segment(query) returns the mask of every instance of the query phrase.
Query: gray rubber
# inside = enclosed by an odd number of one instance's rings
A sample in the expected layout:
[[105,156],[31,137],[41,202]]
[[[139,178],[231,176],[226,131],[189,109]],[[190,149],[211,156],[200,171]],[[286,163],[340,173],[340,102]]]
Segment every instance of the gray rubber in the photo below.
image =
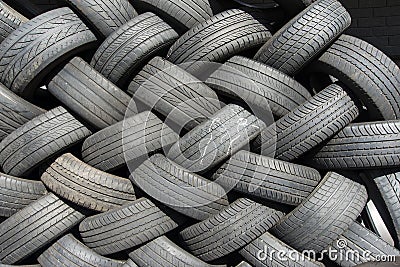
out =
[[129,86],[128,92],[133,95],[135,101],[144,105],[149,109],[153,109],[165,116],[167,119],[166,123],[170,122],[176,125],[180,128],[184,128],[190,130],[209,118],[216,112],[222,108],[215,92],[199,80],[179,67],[159,57],[155,57],[148,63],[134,79]]
[[282,203],[296,206],[306,199],[320,182],[321,177],[318,171],[314,169],[262,156],[246,151],[242,150],[233,155],[228,161],[221,166],[213,176],[213,180],[215,181],[228,191],[231,189],[258,197]]
[[3,171],[8,174],[16,176],[24,176],[48,159],[60,153],[64,150],[79,142],[91,134],[89,130],[77,120],[62,107],[58,107],[39,116],[28,122],[8,136],[0,143],[0,161]]
[[59,196],[85,208],[101,212],[104,212],[116,208],[136,199],[134,189],[131,183],[128,179],[112,175],[98,170],[82,162],[71,154],[65,154],[55,160],[46,171],[42,174],[41,179],[46,186],[52,191]]
[[202,177],[190,172],[164,157],[162,154],[156,154],[146,161],[133,172],[130,177],[133,183],[153,198],[175,210],[185,215],[198,220],[204,220],[220,211],[229,205],[226,195],[227,194],[223,188],[217,184],[209,181]]
[[[373,261],[382,256],[400,256],[400,251],[390,245],[380,237],[355,221],[336,241],[331,244],[330,248],[339,251],[336,263],[343,267],[350,267],[357,266],[360,264]],[[346,257],[346,255],[352,255],[349,253],[357,253],[360,257]]]
[[400,146],[399,142],[400,134],[400,121],[387,121],[381,122],[357,123],[347,126],[321,148],[314,153],[310,158],[309,163],[321,169],[368,169],[377,168],[398,167],[400,159]]
[[22,24],[29,20],[23,16],[2,1],[0,3],[0,43],[9,35],[15,30]]
[[34,105],[18,96],[8,89],[4,85],[0,84],[0,141],[27,122],[46,111]]
[[203,221],[189,227],[182,231],[180,234],[192,254],[205,261],[211,261],[227,255],[245,246],[264,233],[278,221],[283,214],[267,207],[247,199],[238,199],[228,207],[217,214]]
[[123,121],[99,131],[86,139],[82,147],[82,156],[84,161],[95,168],[105,171],[113,170],[125,166],[128,161],[134,161],[137,166],[144,161],[143,157],[163,149],[167,149],[171,145],[178,141],[179,136],[174,132],[159,119],[155,115],[150,112],[143,112],[135,116],[128,118]]
[[68,3],[85,17],[87,21],[93,29],[97,32],[101,34],[105,37],[107,37],[115,31],[121,26],[130,20],[137,16],[137,13],[128,0],[84,0],[86,1],[78,0],[67,0]]
[[124,262],[106,258],[96,253],[83,244],[78,240],[71,234],[68,234],[58,240],[38,257],[38,261],[42,267],[65,267],[69,266],[84,267],[119,267],[123,266]]
[[312,60],[321,53],[351,24],[351,16],[341,4],[338,0],[319,0],[311,5],[291,20],[269,39],[254,57],[258,61],[262,62],[291,76],[296,74]]
[[129,259],[124,263],[125,264],[120,267],[138,267],[138,265],[135,265],[137,264],[132,261],[134,260]]
[[79,230],[84,243],[98,253],[102,255],[110,254],[129,249],[142,244],[158,237],[178,227],[180,221],[176,221],[146,198],[141,198],[133,202],[122,207],[100,214],[89,217],[82,221],[79,227]]
[[0,173],[0,216],[5,217],[9,217],[20,210],[27,206],[47,193],[46,189],[42,182],[39,181],[27,180],[15,177]]
[[244,261],[243,261],[241,262],[237,265],[235,266],[238,267],[254,267],[248,263]]
[[290,113],[262,132],[261,137],[256,140],[255,146],[261,149],[261,153],[264,155],[287,161],[291,161],[298,158],[315,147],[332,137],[358,117],[358,110],[355,104],[347,94],[340,86],[333,84],[323,90],[308,101]]
[[34,202],[7,219],[7,220],[0,224],[0,262],[7,264],[14,264],[26,258],[45,246],[50,244],[56,239],[64,234],[81,221],[85,216],[69,206],[53,194],[50,193]]
[[290,213],[284,217],[271,229],[271,233],[285,243],[300,251],[307,250],[313,250],[317,253],[328,247],[331,243],[339,238],[358,217],[366,204],[368,196],[364,186],[336,173],[328,173],[319,185],[310,196]]
[[281,117],[287,114],[291,111],[311,98],[311,94],[299,83],[292,78],[279,71],[256,61],[238,56],[236,56],[230,59],[209,77],[205,82],[214,89],[224,94],[238,98],[254,109],[261,110],[260,114],[272,112],[274,116]]
[[23,24],[18,30],[11,33],[0,45],[0,80],[5,86],[18,94],[28,97],[33,95],[35,90],[41,85],[42,79],[67,58],[93,47],[97,39],[81,20],[68,8],[59,8],[40,15]]
[[166,237],[162,236],[158,238],[137,249],[129,254],[129,257],[137,263],[139,267],[200,267],[227,266],[225,265],[212,265],[208,264],[201,260],[195,257],[178,246]]
[[187,62],[202,61],[221,62],[245,50],[256,47],[266,42],[271,35],[267,28],[254,19],[250,14],[238,9],[233,9],[222,12],[201,23],[196,25],[180,37],[170,49],[168,53],[167,59],[176,64]]
[[353,36],[342,35],[324,54],[310,65],[310,71],[319,73],[323,73],[331,75],[342,81],[361,102],[367,109],[366,113],[371,121],[382,120],[391,120],[400,118],[400,103],[398,100],[400,97],[400,68],[387,56],[382,52],[370,44]]
[[128,95],[105,78],[88,64],[80,58],[74,58],[56,75],[48,85],[48,91],[75,113],[85,120],[88,123],[97,129],[103,129],[116,123],[123,120],[131,99]]
[[211,169],[248,144],[266,127],[264,122],[248,112],[243,108],[236,105],[227,105],[215,114],[208,120],[198,126],[184,136],[175,144],[170,149],[167,157],[183,167],[193,172],[198,172],[203,173]]
[[166,51],[178,37],[178,34],[166,23],[157,16],[149,12],[138,16],[126,23],[108,37],[101,45],[96,52],[91,61],[91,65],[108,79],[119,86],[131,81],[131,79],[152,57],[159,55],[164,55]]
[[307,267],[320,267],[324,266],[323,264],[312,260],[306,257],[303,258],[302,254],[281,241],[268,232],[267,232],[262,235],[249,244],[239,251],[242,256],[255,267],[275,267],[284,266]]

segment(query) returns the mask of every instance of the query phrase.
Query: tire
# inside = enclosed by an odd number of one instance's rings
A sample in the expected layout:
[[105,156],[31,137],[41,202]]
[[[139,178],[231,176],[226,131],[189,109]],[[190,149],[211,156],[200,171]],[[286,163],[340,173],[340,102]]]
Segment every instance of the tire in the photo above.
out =
[[351,16],[341,4],[338,0],[320,0],[310,6],[290,21],[269,39],[263,47],[258,52],[254,58],[259,61],[292,76],[296,74],[312,60],[328,47],[351,23]]
[[240,249],[264,233],[277,222],[283,213],[279,212],[247,199],[238,199],[219,213],[203,221],[193,225],[187,228],[180,233],[183,240],[193,255],[204,261],[211,261],[220,258]]
[[83,244],[75,238],[71,233],[61,238],[45,251],[38,257],[38,261],[42,267],[62,267],[69,266],[92,267],[121,267],[125,262],[106,258],[96,253]]
[[100,214],[89,217],[82,221],[79,227],[79,230],[84,243],[96,252],[102,255],[106,255],[133,248],[146,242],[156,238],[174,229],[179,226],[180,222],[172,218],[146,198],[141,198],[128,205]]
[[227,159],[231,155],[238,151],[259,135],[261,131],[266,127],[264,123],[256,117],[241,107],[234,105],[227,105],[215,114],[207,121],[201,124],[188,133],[172,146],[167,155],[168,158],[183,167],[192,172],[204,173],[210,170],[220,163]]
[[7,88],[4,85],[0,84],[0,141],[27,122],[36,117],[44,113],[44,110],[26,101],[15,94]]
[[168,53],[167,59],[173,63],[177,64],[186,63],[192,63],[198,61],[222,62],[234,55],[245,50],[256,47],[266,42],[271,35],[267,28],[254,19],[250,14],[238,9],[233,9],[222,12],[199,24],[192,28],[180,37],[170,49]]
[[115,31],[121,26],[138,15],[136,11],[129,2],[128,0],[114,0],[110,1],[104,0],[88,0],[84,1],[78,0],[66,0],[69,4],[86,18],[86,20],[90,25],[93,30],[102,35],[102,37],[107,37]]
[[128,256],[141,267],[177,267],[175,266],[184,267],[207,267],[218,266],[216,265],[210,265],[199,259],[195,257],[178,246],[166,237],[162,236],[133,251]]
[[[279,118],[287,114],[291,111],[311,98],[311,94],[299,83],[290,77],[270,67],[252,60],[239,56],[235,56],[229,60],[216,71],[206,80],[206,84],[212,88],[223,94],[237,98],[249,105],[250,108],[260,110],[261,114],[268,113],[272,111],[273,115]],[[267,103],[269,106],[265,107]]]
[[56,239],[64,234],[81,221],[85,217],[81,213],[75,210],[57,197],[54,194],[50,193],[27,206],[0,224],[0,261],[5,264],[14,264],[28,257],[43,247],[49,245]]
[[167,50],[178,37],[178,34],[167,24],[157,16],[149,12],[139,15],[122,26],[105,40],[98,49],[92,59],[91,65],[113,83],[122,86],[131,80],[138,72],[152,57],[165,54]]
[[38,181],[27,180],[15,177],[0,173],[0,216],[5,217],[9,217],[38,199],[45,195],[48,192],[42,182]]
[[202,177],[190,172],[164,157],[163,155],[158,154],[153,156],[136,169],[130,177],[133,183],[147,194],[158,201],[176,211],[192,218],[199,220],[204,220],[213,215],[218,213],[223,209],[229,205],[226,195],[227,194],[223,188],[217,184],[209,181]]
[[[85,140],[82,149],[82,156],[84,161],[88,164],[98,169],[105,171],[110,171],[120,168],[131,162],[138,165],[145,161],[148,154],[153,154],[161,150],[166,149],[170,146],[178,141],[179,136],[154,115],[150,112],[144,112],[126,119],[103,130],[96,133]],[[128,167],[132,166],[128,164]]]
[[397,167],[400,160],[400,147],[398,142],[400,134],[400,121],[388,121],[384,122],[379,122],[357,123],[349,125],[341,131],[322,147],[313,153],[308,160],[310,164],[321,169],[367,169],[380,168]]
[[18,30],[11,33],[0,45],[0,81],[14,92],[25,97],[29,97],[33,95],[36,88],[40,87],[41,83],[45,76],[49,75],[54,67],[58,66],[67,58],[93,47],[96,41],[96,37],[93,34],[77,16],[68,8],[60,8],[45,13],[34,18],[28,22],[23,24]]
[[179,128],[180,131],[183,128],[190,130],[197,126],[208,119],[222,107],[215,92],[196,78],[179,67],[159,57],[154,57],[141,71],[134,79],[129,86],[128,92],[132,95],[136,103],[144,105],[149,110],[153,109],[160,113],[167,118],[166,123]]
[[365,187],[345,177],[335,173],[328,173],[319,185],[309,197],[292,211],[280,220],[270,231],[274,236],[295,249],[300,251],[307,250],[312,250],[318,253],[325,249],[342,234],[347,230],[360,214],[366,204],[368,196]]
[[137,265],[130,259],[129,259],[124,263],[125,264],[120,267],[138,267],[138,265]]
[[253,8],[262,9],[268,9],[273,8],[277,6],[276,2],[272,0],[235,0],[233,1],[237,2],[242,5]]
[[317,170],[307,167],[294,164],[255,154],[242,150],[233,155],[226,163],[220,167],[214,175],[212,179],[222,186],[227,192],[231,189],[251,195],[280,203],[296,206],[302,203],[317,186],[321,180],[321,176]]
[[236,267],[253,267],[253,266],[244,261],[240,262],[237,266],[236,264]]
[[40,178],[46,186],[57,195],[87,209],[104,212],[123,205],[136,199],[134,189],[131,183],[128,179],[116,176],[97,170],[90,166],[82,162],[71,154],[65,154],[55,160]]
[[361,103],[361,104],[367,108],[366,114],[370,121],[387,120],[400,119],[400,103],[398,100],[400,97],[400,68],[387,56],[382,52],[370,44],[355,37],[346,35],[342,35],[324,54],[310,65],[308,72],[324,73],[333,76],[346,85]]
[[[278,239],[272,235],[270,233],[266,232],[238,252],[242,256],[255,267],[280,266],[312,267],[323,267],[323,264],[312,260],[306,257],[299,252],[295,250]],[[281,256],[282,254],[286,256],[285,260],[282,260]],[[288,254],[291,257],[287,257]]]
[[16,176],[26,176],[34,169],[47,160],[79,142],[91,134],[91,132],[71,115],[63,107],[58,107],[39,116],[28,122],[8,136],[0,143],[0,163],[5,173]]
[[358,110],[354,103],[344,90],[339,86],[334,83],[319,93],[307,102],[300,106],[268,128],[261,133],[261,137],[256,140],[255,147],[260,148],[263,155],[273,157],[286,161],[292,161],[298,158],[325,141],[332,137],[358,117]]
[[123,120],[131,99],[128,95],[105,78],[88,64],[80,58],[74,58],[55,76],[48,86],[49,92],[85,121],[97,129],[103,129],[116,123]]
[[0,1],[0,43],[4,41],[4,39],[14,31],[22,24],[28,21],[28,19],[23,16],[6,4],[2,1],[1,3]]
[[[333,242],[329,249],[337,250],[340,256],[337,258],[336,263],[343,267],[348,267],[357,266],[360,264],[373,261],[376,257],[387,256],[400,256],[400,251],[390,245],[380,237],[374,233],[363,226],[356,222],[351,225],[348,230],[343,233],[337,241]],[[350,257],[346,258],[345,255],[352,255],[349,253],[357,253],[361,257],[354,257],[354,260]]]

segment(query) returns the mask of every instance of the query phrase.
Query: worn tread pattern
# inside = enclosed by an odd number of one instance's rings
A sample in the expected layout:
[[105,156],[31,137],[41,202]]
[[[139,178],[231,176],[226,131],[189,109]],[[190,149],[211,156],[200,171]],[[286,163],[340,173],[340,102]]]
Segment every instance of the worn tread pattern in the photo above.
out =
[[231,189],[251,195],[274,201],[281,203],[297,206],[308,197],[320,182],[321,176],[317,170],[307,167],[266,157],[242,150],[233,155],[226,163],[219,168],[213,176],[213,180],[220,184],[227,191]]
[[49,92],[88,123],[98,129],[103,129],[116,123],[123,120],[130,103],[131,99],[127,94],[105,78],[81,58],[74,58],[54,77],[48,85]]
[[23,16],[6,4],[2,1],[0,3],[0,43],[9,35],[21,25],[22,24],[29,20]]
[[89,130],[77,120],[62,107],[58,107],[41,115],[26,123],[4,139],[0,144],[0,163],[5,173],[16,176],[22,176],[26,175],[36,167],[51,157],[55,156],[62,151],[79,142],[91,134]]
[[65,154],[55,160],[46,170],[42,175],[41,179],[48,188],[56,194],[80,206],[96,211],[103,212],[116,208],[136,199],[134,189],[129,179],[123,178],[100,171],[82,162],[71,154]]
[[97,40],[95,36],[70,8],[59,8],[40,15],[34,18],[20,26],[17,31],[12,32],[0,45],[0,81],[7,87],[16,93],[27,97],[32,96],[37,88],[40,84],[42,78],[50,73],[54,67],[62,63],[67,58],[81,51],[91,48]]
[[183,240],[191,252],[199,258],[205,261],[211,261],[227,255],[245,246],[264,233],[278,221],[283,214],[282,212],[276,211],[253,201],[248,199],[238,199],[219,213],[203,221],[193,225],[180,232],[180,234]]
[[62,235],[67,232],[74,226],[78,224],[85,216],[74,209],[53,194],[49,193],[18,212],[0,224],[0,262],[7,264],[14,264],[26,258]]
[[9,217],[38,199],[45,195],[48,192],[42,182],[38,181],[28,180],[15,177],[0,173],[0,216],[5,217]]
[[164,53],[178,37],[178,34],[166,23],[153,13],[148,12],[138,16],[126,23],[108,37],[101,45],[96,52],[91,61],[91,65],[108,79],[112,82],[118,85],[122,85],[131,79],[134,74],[136,74],[141,67],[146,64],[149,59],[157,55],[163,55]]
[[122,207],[100,214],[89,217],[81,222],[79,229],[83,242],[90,248],[102,255],[110,254],[129,249],[154,239],[178,227],[180,223],[178,219],[171,217],[146,198],[141,198],[133,202]]
[[138,267],[138,265],[136,265],[136,264],[132,259],[128,259],[121,267]]
[[317,253],[325,249],[342,234],[347,230],[360,214],[366,204],[368,196],[364,186],[336,173],[328,173],[319,185],[309,197],[292,211],[284,217],[272,228],[270,232],[282,241],[295,249],[300,251],[307,250],[312,250]]

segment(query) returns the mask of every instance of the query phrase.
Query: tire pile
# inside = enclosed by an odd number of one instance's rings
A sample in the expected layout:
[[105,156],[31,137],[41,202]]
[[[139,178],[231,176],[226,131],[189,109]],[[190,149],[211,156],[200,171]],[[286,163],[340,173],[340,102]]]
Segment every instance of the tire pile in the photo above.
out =
[[[352,21],[350,15],[338,0],[303,1],[299,0],[260,1],[186,0],[67,0],[64,6],[28,20],[6,4],[0,3],[0,167],[0,265],[138,267],[225,266],[354,266],[387,255],[399,256],[400,212],[400,69],[390,58],[368,43],[343,33]],[[368,218],[366,204],[370,199],[374,201],[394,241],[394,247],[380,237]],[[319,253],[334,248],[342,256],[349,252],[370,253],[370,258],[322,260],[301,257],[301,252],[309,250]],[[296,256],[300,260],[282,259],[273,251]]]

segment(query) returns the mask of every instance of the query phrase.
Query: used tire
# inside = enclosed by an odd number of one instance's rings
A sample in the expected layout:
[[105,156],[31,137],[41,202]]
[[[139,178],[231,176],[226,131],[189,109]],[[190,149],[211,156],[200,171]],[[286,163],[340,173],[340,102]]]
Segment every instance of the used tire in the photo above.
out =
[[22,24],[29,20],[23,16],[6,4],[2,1],[1,3],[0,1],[0,43],[9,35],[18,28],[21,24]]
[[43,183],[39,181],[27,180],[15,177],[0,173],[0,216],[5,217],[9,217],[38,199],[45,195],[47,191]]
[[116,123],[123,120],[131,99],[128,95],[105,78],[88,64],[80,58],[73,58],[52,80],[48,86],[49,92],[88,123],[97,129],[103,129]]
[[129,259],[124,263],[125,264],[120,267],[138,267],[138,265],[137,265],[130,259]]
[[258,197],[263,198],[281,203],[297,206],[309,196],[319,183],[321,176],[317,170],[307,167],[294,164],[255,154],[242,150],[233,155],[228,161],[221,166],[213,176],[213,180],[222,186],[227,191],[233,188],[234,190]]
[[62,107],[58,107],[39,116],[28,122],[8,136],[0,143],[0,163],[5,173],[16,176],[23,176],[28,174],[42,163],[48,159],[79,142],[91,134],[89,130],[78,121]]
[[145,192],[151,197],[177,211],[192,218],[199,220],[203,220],[217,213],[229,205],[226,195],[227,194],[223,188],[217,184],[209,181],[202,177],[190,172],[164,157],[165,156],[159,154],[153,156],[142,164],[132,173],[130,178],[134,184]]
[[94,134],[85,140],[82,147],[82,156],[84,161],[88,164],[98,169],[105,171],[115,170],[124,166],[128,163],[134,161],[137,166],[143,162],[149,154],[155,153],[170,146],[178,141],[179,136],[167,126],[151,112],[143,112],[135,116],[128,118],[123,121],[106,128]]
[[122,207],[100,214],[89,217],[82,221],[79,227],[79,230],[84,243],[96,252],[102,255],[110,254],[129,249],[156,238],[176,228],[181,223],[169,216],[155,205],[149,200],[145,198],[141,198],[133,202]]
[[101,45],[96,52],[91,61],[91,65],[113,83],[122,86],[130,80],[147,62],[151,58],[157,55],[163,55],[172,44],[178,37],[178,34],[166,23],[157,16],[149,12],[138,16],[126,23],[108,37]]
[[347,230],[360,214],[366,204],[368,196],[365,187],[345,177],[335,173],[328,173],[319,185],[309,197],[291,212],[285,216],[271,229],[271,233],[285,243],[300,251],[307,250],[312,250],[318,253],[325,249],[342,234]]
[[57,197],[54,194],[50,193],[27,206],[0,224],[0,262],[7,264],[14,264],[26,258],[45,246],[50,244],[57,238],[70,230],[74,226],[80,222],[85,217],[81,213],[75,210]]
[[68,8],[60,8],[48,12],[38,16],[23,24],[18,30],[11,33],[0,45],[0,81],[7,87],[16,93],[27,97],[32,96],[42,81],[52,70],[66,59],[78,53],[93,47],[97,39],[81,20]]
[[153,109],[160,113],[167,118],[166,123],[171,124],[176,125],[180,130],[183,128],[190,130],[209,118],[216,112],[221,109],[221,106],[216,93],[196,78],[179,67],[159,57],[154,57],[141,71],[134,79],[129,86],[128,92],[133,95],[133,98],[137,103],[141,103],[149,109]]
[[56,194],[76,204],[88,209],[103,212],[116,208],[136,199],[134,189],[131,183],[128,179],[116,176],[97,170],[90,166],[82,162],[71,154],[65,154],[55,160],[46,170],[42,175],[41,179],[48,188]]

